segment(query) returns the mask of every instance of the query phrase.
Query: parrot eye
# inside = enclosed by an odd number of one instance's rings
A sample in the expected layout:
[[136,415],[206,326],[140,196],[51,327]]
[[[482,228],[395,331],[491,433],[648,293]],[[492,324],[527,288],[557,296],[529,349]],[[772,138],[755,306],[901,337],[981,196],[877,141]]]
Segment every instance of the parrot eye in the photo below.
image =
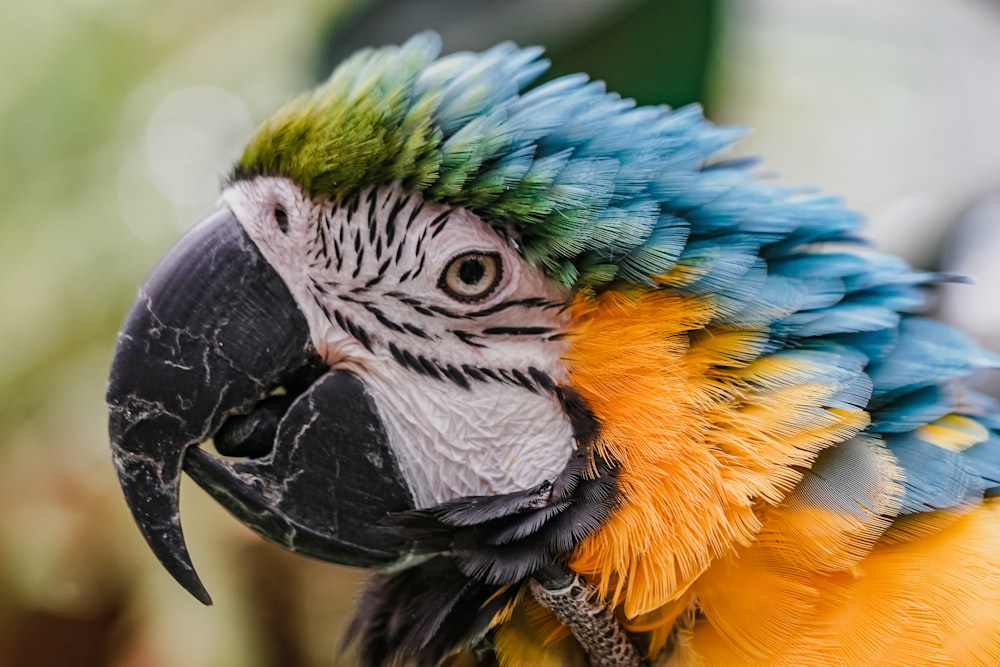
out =
[[493,253],[471,252],[457,256],[451,260],[440,278],[439,287],[455,299],[468,302],[481,300],[494,291],[502,277],[502,268],[499,255]]

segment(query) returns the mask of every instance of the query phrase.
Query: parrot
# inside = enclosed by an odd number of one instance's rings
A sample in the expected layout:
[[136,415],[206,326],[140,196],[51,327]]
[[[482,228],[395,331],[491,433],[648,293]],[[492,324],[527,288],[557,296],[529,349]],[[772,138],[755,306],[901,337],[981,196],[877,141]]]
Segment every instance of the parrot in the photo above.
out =
[[580,73],[538,82],[549,66],[540,49],[504,43],[480,52],[441,53],[440,37],[422,32],[401,45],[358,51],[316,88],[290,100],[253,132],[224,185],[216,210],[180,237],[143,282],[118,334],[107,386],[111,451],[118,480],[138,528],[166,570],[200,602],[211,604],[184,542],[177,490],[183,473],[241,522],[272,542],[305,556],[369,570],[344,641],[362,665],[637,666],[998,665],[1000,657],[1000,411],[971,381],[1000,358],[929,314],[936,288],[961,276],[915,269],[866,240],[862,216],[817,189],[782,185],[730,150],[747,130],[707,121],[700,106],[641,106]]

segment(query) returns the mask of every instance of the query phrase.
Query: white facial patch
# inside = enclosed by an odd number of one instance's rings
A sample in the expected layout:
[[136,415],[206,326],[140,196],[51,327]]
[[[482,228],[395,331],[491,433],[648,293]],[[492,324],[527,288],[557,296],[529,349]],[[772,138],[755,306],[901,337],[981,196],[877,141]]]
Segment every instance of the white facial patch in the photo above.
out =
[[566,380],[561,359],[569,293],[522,260],[508,234],[467,210],[430,202],[397,186],[372,187],[342,201],[314,204],[288,179],[261,177],[233,184],[222,196],[258,247],[285,282],[308,321],[316,350],[332,367],[353,372],[365,383],[376,403],[402,470],[420,508],[460,496],[500,494],[529,488],[560,473],[574,448],[572,429],[553,388]]

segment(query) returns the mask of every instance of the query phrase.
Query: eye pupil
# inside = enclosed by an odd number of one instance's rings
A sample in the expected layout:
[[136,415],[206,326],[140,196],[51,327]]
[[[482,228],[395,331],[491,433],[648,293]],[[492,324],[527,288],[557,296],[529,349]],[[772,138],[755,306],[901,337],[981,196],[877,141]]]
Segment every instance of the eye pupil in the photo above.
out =
[[438,286],[454,299],[470,303],[483,300],[493,292],[501,281],[503,270],[499,254],[490,252],[469,252],[455,257],[448,263],[440,277]]
[[471,258],[462,262],[459,268],[458,275],[459,279],[464,283],[471,286],[478,284],[482,279],[486,271],[481,260]]

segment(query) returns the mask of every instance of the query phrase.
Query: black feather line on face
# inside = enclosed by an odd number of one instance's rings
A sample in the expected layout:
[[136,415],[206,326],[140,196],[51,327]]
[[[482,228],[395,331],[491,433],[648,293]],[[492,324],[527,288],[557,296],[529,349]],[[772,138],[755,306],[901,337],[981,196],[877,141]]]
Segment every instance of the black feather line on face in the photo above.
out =
[[421,198],[417,205],[413,207],[406,223],[405,233],[409,233],[410,229],[422,210],[424,206],[426,200]]
[[546,334],[552,333],[553,329],[549,327],[492,327],[482,330],[483,335],[498,336],[540,336]]
[[[344,331],[360,342],[369,352],[373,351],[371,339],[369,335],[365,329],[357,325],[352,321],[344,316],[338,311],[334,311],[333,316],[338,326]],[[324,305],[324,311],[329,319],[330,315],[326,310]]]
[[425,255],[421,254],[418,265],[415,271],[411,274],[410,278],[414,279],[419,276],[423,269],[425,264]]
[[397,199],[392,208],[386,222],[385,229],[386,247],[391,246],[395,235],[395,231],[397,223],[397,218],[402,209],[408,204],[412,195],[407,195]]
[[359,207],[360,203],[360,194],[355,194],[347,199],[346,204],[346,211],[349,219],[354,217]]
[[[422,256],[423,250],[423,244],[426,237],[427,229],[428,228],[424,228],[419,235],[415,244],[413,252],[413,256]],[[441,215],[448,215],[446,213]]]
[[453,365],[445,365],[439,364],[439,369],[450,379],[456,384],[467,390],[471,388],[467,378],[465,376],[460,370]]
[[327,248],[328,244],[325,225],[321,224],[317,226],[317,241],[316,245],[317,247],[313,254],[314,261],[319,261],[320,257],[327,258],[328,250]]
[[[402,367],[421,375],[443,381],[449,380],[463,389],[470,389],[468,377],[480,383],[491,379],[495,383],[522,387],[534,393],[557,391],[555,382],[544,372],[536,368],[529,368],[526,372],[519,369],[479,368],[463,365],[461,370],[454,366],[444,365],[400,347],[391,342],[388,347],[392,358]],[[343,301],[361,306],[377,320],[381,326],[394,332],[412,335],[425,340],[432,340],[436,338],[417,325],[406,322],[396,323],[380,308],[368,300],[340,293],[339,298]],[[369,335],[358,336],[354,325],[338,314],[337,323],[341,328],[360,340],[370,350],[372,345]],[[469,346],[481,348],[488,347],[475,341],[479,334],[450,328],[450,333]],[[419,301],[390,291],[386,296],[392,296],[419,312],[423,311]]]
[[473,333],[460,330],[448,330],[462,342],[471,347],[483,349],[487,348],[489,346],[476,342],[477,335]]
[[539,308],[546,310],[565,307],[565,303],[560,301],[549,301],[539,297],[531,297],[527,298],[504,301],[486,308],[468,313],[466,317],[472,319],[489,316],[513,307]]
[[414,554],[426,557],[419,565],[397,573],[378,575],[370,580],[348,634],[348,641],[357,644],[361,666],[368,667],[411,660],[420,667],[435,665],[452,650],[488,647],[487,629],[495,615],[520,593],[523,582],[540,568],[563,563],[572,549],[607,520],[617,505],[617,467],[594,451],[592,445],[599,432],[599,423],[580,395],[568,387],[553,387],[571,421],[579,449],[556,479],[524,491],[494,496],[474,496],[455,499],[430,508],[389,515],[384,524],[408,543]]

